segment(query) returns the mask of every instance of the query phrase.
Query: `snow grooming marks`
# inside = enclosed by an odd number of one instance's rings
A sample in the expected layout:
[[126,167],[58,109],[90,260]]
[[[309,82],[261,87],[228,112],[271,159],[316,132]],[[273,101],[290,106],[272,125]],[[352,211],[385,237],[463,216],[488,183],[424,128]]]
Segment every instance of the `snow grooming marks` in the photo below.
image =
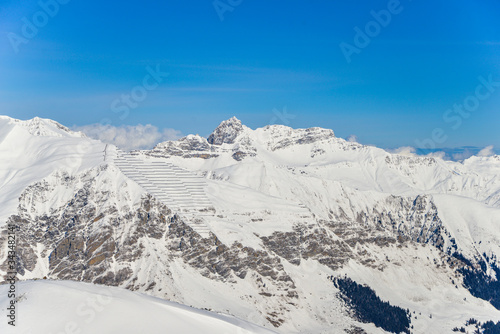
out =
[[209,238],[211,230],[202,217],[210,215],[213,207],[205,192],[206,184],[203,179],[188,171],[166,162],[160,160],[154,161],[150,161],[142,160],[122,151],[118,151],[114,161],[115,165],[121,170],[123,174],[134,181],[164,204],[182,216],[186,218],[186,223],[203,238]]

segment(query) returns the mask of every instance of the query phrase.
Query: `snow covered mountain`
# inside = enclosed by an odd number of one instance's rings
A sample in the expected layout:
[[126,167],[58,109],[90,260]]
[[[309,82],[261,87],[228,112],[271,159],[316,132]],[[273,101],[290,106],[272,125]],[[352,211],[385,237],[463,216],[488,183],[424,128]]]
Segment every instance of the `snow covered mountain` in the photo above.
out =
[[0,274],[5,277],[7,253],[6,223],[17,225],[18,279],[43,278],[80,281],[121,287],[192,306],[229,314],[283,333],[379,333],[404,331],[415,333],[451,332],[452,328],[464,326],[471,317],[482,322],[500,320],[500,191],[500,156],[470,158],[462,162],[445,161],[439,158],[392,154],[378,148],[345,141],[334,136],[334,131],[320,128],[298,129],[277,125],[251,130],[235,118],[222,122],[208,138],[193,135],[159,144],[152,150],[127,153],[69,130],[53,121],[38,119],[23,122],[0,116],[0,226]]

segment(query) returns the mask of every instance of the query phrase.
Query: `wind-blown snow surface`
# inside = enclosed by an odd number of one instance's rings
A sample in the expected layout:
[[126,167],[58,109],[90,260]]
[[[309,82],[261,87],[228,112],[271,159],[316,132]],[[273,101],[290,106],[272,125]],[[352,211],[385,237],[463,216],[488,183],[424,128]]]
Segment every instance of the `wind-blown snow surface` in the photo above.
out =
[[[3,318],[0,324],[0,332],[4,334],[11,333],[37,334],[68,333],[95,334],[99,333],[114,334],[160,333],[207,334],[270,334],[274,332],[227,315],[217,314],[203,310],[199,310],[120,288],[100,286],[81,282],[57,281],[28,281],[18,283],[16,288],[18,294],[16,327],[11,327]],[[7,314],[5,308],[9,301],[7,297],[8,286],[3,284],[0,288],[0,304],[2,315]]]
[[[500,320],[500,312],[486,300],[474,297],[463,285],[462,268],[479,270],[495,280],[493,265],[500,266],[500,156],[472,157],[462,162],[445,161],[439,158],[398,155],[335,137],[333,131],[319,128],[297,129],[277,125],[251,130],[234,118],[223,122],[208,139],[193,134],[179,140],[160,143],[151,151],[133,152],[134,158],[158,162],[166,161],[205,178],[207,194],[213,206],[193,217],[205,221],[212,234],[204,239],[189,227],[189,217],[178,216],[168,205],[150,196],[132,179],[125,176],[113,161],[117,149],[72,132],[50,120],[19,121],[0,116],[0,227],[8,220],[18,225],[19,279],[43,278],[67,279],[119,286],[200,308],[207,308],[232,315],[284,333],[340,333],[347,329],[361,328],[368,333],[385,333],[370,323],[360,323],[353,319],[328,277],[346,274],[360,284],[368,284],[383,300],[417,313],[418,319],[412,315],[413,333],[448,332],[472,317],[482,320]],[[0,236],[0,274],[5,275],[6,241]],[[472,267],[454,255],[460,253]]]

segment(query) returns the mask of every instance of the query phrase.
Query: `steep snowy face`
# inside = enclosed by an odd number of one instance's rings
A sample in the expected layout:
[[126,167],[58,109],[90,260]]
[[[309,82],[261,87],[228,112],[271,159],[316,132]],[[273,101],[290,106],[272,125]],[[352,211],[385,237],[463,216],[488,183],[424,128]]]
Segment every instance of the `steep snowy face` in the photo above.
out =
[[73,132],[56,122],[49,120],[37,118],[26,121],[21,121],[3,116],[0,119],[0,204],[0,225],[4,224],[7,216],[15,212],[18,199],[22,192],[28,185],[49,175],[55,170],[60,169],[72,174],[82,171],[104,162],[106,144],[87,138],[82,134]]

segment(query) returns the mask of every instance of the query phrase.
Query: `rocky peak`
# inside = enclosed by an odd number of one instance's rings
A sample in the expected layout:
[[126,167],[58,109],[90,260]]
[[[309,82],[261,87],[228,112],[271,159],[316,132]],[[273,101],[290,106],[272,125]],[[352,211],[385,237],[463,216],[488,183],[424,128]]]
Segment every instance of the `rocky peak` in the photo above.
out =
[[232,144],[238,136],[243,130],[243,126],[240,120],[233,116],[233,117],[227,120],[220,123],[220,124],[212,133],[208,138],[208,143],[215,145],[221,145],[224,143]]

